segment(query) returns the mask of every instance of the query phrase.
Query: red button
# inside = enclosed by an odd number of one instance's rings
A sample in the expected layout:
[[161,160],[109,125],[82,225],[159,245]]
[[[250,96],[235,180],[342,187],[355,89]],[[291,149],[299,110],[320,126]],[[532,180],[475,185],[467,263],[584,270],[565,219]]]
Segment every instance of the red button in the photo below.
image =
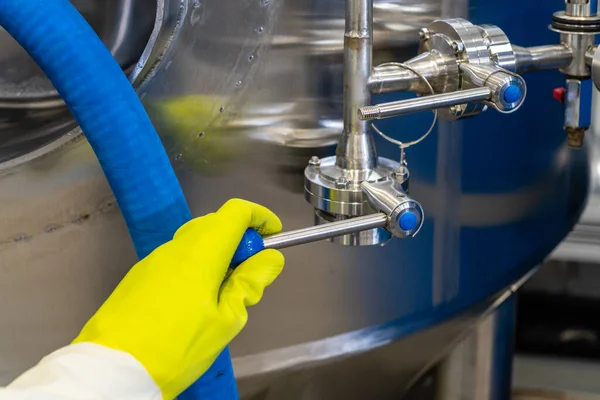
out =
[[564,87],[560,87],[554,89],[552,94],[554,99],[562,103],[564,103],[566,94],[566,90]]

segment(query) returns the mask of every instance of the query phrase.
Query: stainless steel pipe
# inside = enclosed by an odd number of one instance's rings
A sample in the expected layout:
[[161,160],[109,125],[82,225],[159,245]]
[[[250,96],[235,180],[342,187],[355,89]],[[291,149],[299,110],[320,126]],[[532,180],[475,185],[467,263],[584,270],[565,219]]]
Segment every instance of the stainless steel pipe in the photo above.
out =
[[[369,86],[372,93],[376,94],[401,91],[409,91],[414,86],[420,83],[421,78],[410,70],[397,66],[379,66],[374,69],[369,81]],[[425,75],[424,76],[427,80],[434,78],[436,75],[430,74],[429,76]]]
[[336,152],[336,166],[342,169],[353,170],[370,170],[375,168],[377,164],[377,156],[373,139],[370,133],[370,125],[358,118],[357,109],[371,104],[371,92],[369,86],[369,82],[372,66],[373,0],[346,0],[346,19],[344,41],[344,88],[343,92],[344,100],[344,110],[343,115],[344,127]]
[[384,227],[387,225],[388,217],[383,213],[372,214],[324,224],[282,233],[263,238],[264,247],[268,249],[280,249],[305,244],[367,230]]
[[381,119],[413,113],[469,103],[485,101],[491,99],[491,89],[487,87],[483,87],[447,93],[425,96],[417,98],[386,103],[370,106],[360,108],[358,112],[359,119],[366,121],[376,119]]
[[533,71],[559,69],[569,66],[573,59],[573,52],[568,46],[561,44],[556,45],[548,45],[524,48],[520,46],[513,46],[516,59],[516,72],[520,74]]
[[[424,83],[422,78],[407,68],[397,65],[385,65],[375,67],[369,79],[369,86],[372,93],[374,94],[403,91],[410,91],[420,93],[429,93],[429,88]],[[441,61],[436,60],[437,56],[431,53],[424,53],[404,63],[413,69],[418,71],[422,77],[426,79],[430,82],[441,75],[446,73],[444,69],[440,67]]]

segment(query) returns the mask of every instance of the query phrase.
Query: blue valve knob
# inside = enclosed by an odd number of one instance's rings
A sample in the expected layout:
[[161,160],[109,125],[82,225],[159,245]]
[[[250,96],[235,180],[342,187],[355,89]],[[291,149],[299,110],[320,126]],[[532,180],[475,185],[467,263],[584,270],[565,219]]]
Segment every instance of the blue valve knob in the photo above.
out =
[[411,211],[406,211],[400,218],[400,219],[399,223],[401,228],[405,231],[410,231],[414,230],[417,226],[419,221],[419,217],[418,216],[415,212]]
[[264,244],[262,236],[255,230],[249,227],[244,234],[233,256],[231,263],[231,268],[234,268],[238,266],[243,262],[249,258],[263,250],[264,250]]
[[515,85],[511,85],[506,88],[503,95],[504,99],[507,103],[513,103],[517,102],[521,99],[522,93],[520,87],[519,87]]

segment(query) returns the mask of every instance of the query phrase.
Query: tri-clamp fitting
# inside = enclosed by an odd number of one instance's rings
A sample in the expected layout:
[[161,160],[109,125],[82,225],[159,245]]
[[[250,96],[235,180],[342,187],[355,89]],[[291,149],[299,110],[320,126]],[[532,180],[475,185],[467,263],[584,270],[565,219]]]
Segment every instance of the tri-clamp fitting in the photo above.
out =
[[406,191],[408,180],[408,171],[398,163],[385,158],[379,158],[376,167],[368,172],[363,179],[336,167],[336,157],[330,157],[320,160],[314,156],[305,171],[305,194],[307,199],[316,209],[316,222],[325,226],[335,222],[375,213],[382,212],[389,216],[390,222],[385,230],[379,227],[334,237],[333,242],[349,245],[369,245],[385,243],[394,236],[404,238],[416,235],[423,222],[423,210],[419,203],[409,197]]
[[[516,72],[516,56],[509,40],[501,29],[492,25],[477,26],[464,19],[451,19],[442,21],[436,21],[421,30],[420,55],[402,64],[377,66],[371,77],[370,84],[373,92],[380,93],[402,90],[410,90],[424,96],[418,98],[363,107],[359,110],[359,117],[364,120],[379,119],[428,110],[438,110],[439,117],[446,120],[453,120],[478,114],[491,107],[502,113],[510,113],[515,111],[523,104],[527,91],[525,81]],[[426,79],[430,86],[424,84]]]

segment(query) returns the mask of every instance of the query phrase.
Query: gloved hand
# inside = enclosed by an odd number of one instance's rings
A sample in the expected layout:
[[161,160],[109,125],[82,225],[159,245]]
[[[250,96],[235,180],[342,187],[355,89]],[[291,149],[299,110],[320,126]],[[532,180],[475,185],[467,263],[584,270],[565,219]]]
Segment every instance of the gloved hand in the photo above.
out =
[[245,326],[248,317],[246,307],[258,303],[265,288],[272,283],[282,270],[284,262],[283,254],[275,250],[265,250],[247,260],[226,277],[231,259],[245,230],[251,226],[262,234],[272,234],[281,231],[281,222],[273,213],[261,206],[242,200],[229,200],[218,212],[191,221],[180,228],[171,241],[160,247],[133,267],[104,304],[85,326],[74,342],[91,342],[131,354],[144,366],[162,391],[165,400],[175,398],[205,372],[224,348]]

